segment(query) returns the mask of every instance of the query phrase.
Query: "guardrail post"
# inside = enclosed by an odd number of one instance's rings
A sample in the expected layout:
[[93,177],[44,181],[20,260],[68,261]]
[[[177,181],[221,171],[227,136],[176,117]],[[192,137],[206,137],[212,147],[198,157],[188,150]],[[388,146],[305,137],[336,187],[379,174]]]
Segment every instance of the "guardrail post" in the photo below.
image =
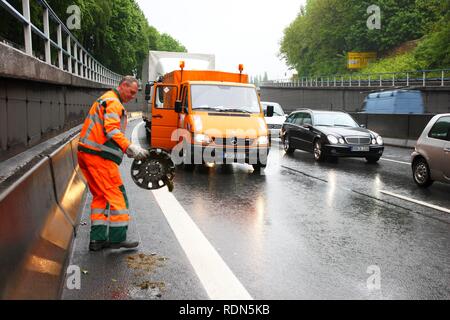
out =
[[361,76],[359,76],[358,82],[358,86],[361,87]]
[[80,76],[83,78],[85,78],[85,66],[84,59],[85,59],[83,50],[84,49],[80,48]]
[[[74,74],[76,75],[80,74],[78,72],[78,53],[77,44],[75,41],[74,46]],[[69,41],[70,43],[70,38]]]
[[71,73],[72,73],[72,60],[71,43],[70,37],[68,34],[66,41],[67,45],[68,59],[67,63],[68,65],[68,72]]
[[409,73],[406,74],[407,82],[406,86],[409,87]]
[[58,24],[57,29],[57,40],[59,48],[58,49],[58,64],[59,68],[63,70],[64,69],[63,52],[63,47],[62,32],[62,28],[60,24]]
[[382,87],[382,75],[380,75],[379,83],[379,87]]
[[345,77],[341,76],[341,86],[342,88],[344,86],[344,82],[343,84],[344,80],[344,78]]
[[368,81],[368,85],[370,88],[371,84],[371,77],[369,74]]
[[352,76],[350,76],[350,81],[349,86],[352,87]]
[[444,71],[442,71],[441,82],[441,86],[444,86]]
[[329,88],[330,84],[330,80],[328,76],[327,78],[327,85]]
[[395,74],[394,72],[392,82],[392,86],[395,87]]
[[22,0],[22,4],[23,14],[24,18],[27,20],[27,24],[24,25],[24,38],[25,50],[26,54],[32,56],[32,33],[31,24],[30,7],[29,0]]
[[426,74],[427,73],[423,72],[423,87],[427,86],[426,85]]
[[49,12],[48,8],[44,8],[43,17],[43,21],[44,33],[46,37],[45,42],[45,62],[49,64],[51,64],[51,46],[50,39],[49,20]]

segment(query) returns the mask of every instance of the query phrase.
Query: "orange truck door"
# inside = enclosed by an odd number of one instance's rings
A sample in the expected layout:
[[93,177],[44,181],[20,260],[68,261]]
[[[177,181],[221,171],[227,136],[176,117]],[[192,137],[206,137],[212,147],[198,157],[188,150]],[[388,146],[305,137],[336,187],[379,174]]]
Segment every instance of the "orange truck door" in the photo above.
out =
[[179,142],[177,138],[172,142],[172,135],[176,136],[175,133],[178,126],[178,122],[179,114],[175,112],[175,105],[178,95],[178,88],[176,85],[156,84],[154,90],[155,93],[153,97],[152,106],[152,119],[151,142],[151,146],[155,148],[160,148],[170,150]]

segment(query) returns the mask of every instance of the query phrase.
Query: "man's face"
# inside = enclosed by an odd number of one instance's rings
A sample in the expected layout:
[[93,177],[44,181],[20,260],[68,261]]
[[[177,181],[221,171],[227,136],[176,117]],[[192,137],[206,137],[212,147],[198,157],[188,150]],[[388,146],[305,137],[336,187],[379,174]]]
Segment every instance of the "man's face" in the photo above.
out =
[[138,92],[138,84],[134,82],[130,85],[125,82],[119,86],[118,90],[120,94],[121,98],[124,103],[126,103],[134,99],[135,99],[136,96]]

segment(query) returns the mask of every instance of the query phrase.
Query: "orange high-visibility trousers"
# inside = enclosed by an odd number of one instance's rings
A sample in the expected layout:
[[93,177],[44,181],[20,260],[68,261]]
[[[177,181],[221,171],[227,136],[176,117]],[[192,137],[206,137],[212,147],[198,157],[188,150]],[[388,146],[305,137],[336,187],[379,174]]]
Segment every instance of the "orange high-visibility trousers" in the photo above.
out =
[[89,189],[92,194],[93,198],[91,205],[91,227],[90,240],[105,241],[107,240],[114,243],[125,241],[129,220],[129,206],[127,196],[121,179],[118,165],[114,162],[103,158],[97,155],[87,153],[78,151],[78,160],[80,168],[88,183]]

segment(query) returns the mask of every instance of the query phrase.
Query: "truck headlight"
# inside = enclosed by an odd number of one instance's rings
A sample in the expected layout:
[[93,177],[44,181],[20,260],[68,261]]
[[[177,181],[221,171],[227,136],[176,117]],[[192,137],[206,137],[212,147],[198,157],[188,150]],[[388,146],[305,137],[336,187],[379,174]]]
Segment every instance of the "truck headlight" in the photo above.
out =
[[383,140],[381,136],[378,136],[376,140],[379,145],[383,145],[384,141],[383,143]]
[[332,144],[338,144],[339,140],[338,142],[338,138],[336,138],[336,137],[332,135],[328,135],[327,137],[328,141]]
[[260,136],[259,138],[258,136],[257,143],[260,145],[265,145],[269,144],[269,141],[268,136]]
[[212,142],[212,140],[208,135],[202,134],[194,134],[194,142],[197,143],[207,143],[207,144]]

